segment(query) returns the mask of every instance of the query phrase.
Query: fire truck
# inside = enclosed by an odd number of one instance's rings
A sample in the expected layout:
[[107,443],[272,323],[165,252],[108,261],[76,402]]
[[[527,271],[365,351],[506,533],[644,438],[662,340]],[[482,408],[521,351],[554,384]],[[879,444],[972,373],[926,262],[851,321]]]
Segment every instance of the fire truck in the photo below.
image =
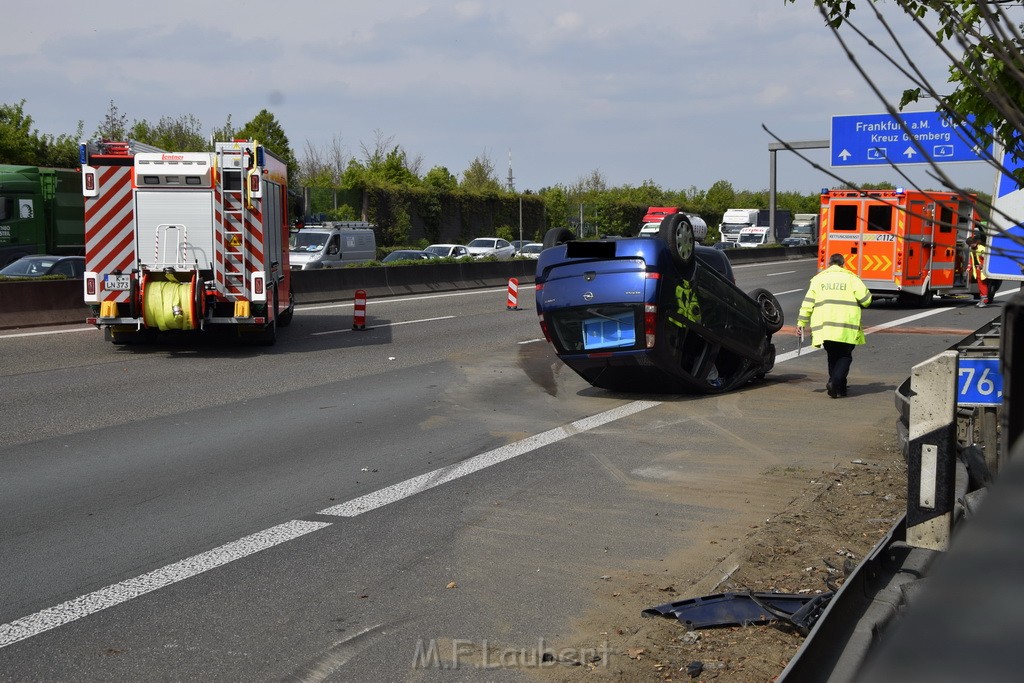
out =
[[287,165],[255,141],[215,142],[214,152],[166,152],[131,141],[87,143],[80,145],[85,214],[85,256],[84,297],[93,314],[86,321],[104,330],[106,338],[115,343],[129,343],[162,333],[176,334],[218,330],[231,332],[240,339],[268,345],[276,341],[276,327],[289,325],[294,309],[288,257]]
[[822,190],[819,229],[818,268],[825,269],[830,254],[844,254],[847,269],[858,275],[876,298],[895,298],[905,304],[926,305],[937,295],[977,294],[977,284],[971,280],[966,241],[980,221],[974,195],[932,191],[926,192],[897,190]]

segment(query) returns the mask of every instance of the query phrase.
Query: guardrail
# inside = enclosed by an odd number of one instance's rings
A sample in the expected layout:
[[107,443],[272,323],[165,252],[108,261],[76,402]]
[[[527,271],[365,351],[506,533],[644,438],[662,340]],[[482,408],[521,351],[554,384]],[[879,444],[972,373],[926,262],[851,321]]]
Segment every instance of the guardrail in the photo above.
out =
[[[1021,661],[1018,637],[1024,593],[1018,577],[1024,566],[1024,440],[1019,439],[1022,402],[1012,403],[1013,386],[1020,390],[1024,367],[1013,372],[1014,341],[1024,335],[1024,293],[1007,301],[1002,317],[918,366],[896,391],[897,432],[908,467],[908,510],[878,545],[847,578],[778,680],[787,683],[802,681],[856,681],[1015,680]],[[995,378],[984,371],[1001,361],[1002,372]],[[1017,463],[1005,455],[1013,447]]]
[[[298,304],[333,302],[351,299],[355,290],[362,289],[371,297],[461,290],[506,285],[509,278],[516,277],[522,285],[532,283],[535,275],[535,260],[517,259],[508,261],[465,261],[407,266],[354,267],[306,271],[291,271],[293,291]],[[83,303],[82,280],[49,280],[40,282],[22,281],[0,282],[0,329],[6,329],[83,322],[90,314],[90,308]],[[732,262],[768,261],[789,258],[803,258],[814,253],[815,247],[732,249],[726,252]]]

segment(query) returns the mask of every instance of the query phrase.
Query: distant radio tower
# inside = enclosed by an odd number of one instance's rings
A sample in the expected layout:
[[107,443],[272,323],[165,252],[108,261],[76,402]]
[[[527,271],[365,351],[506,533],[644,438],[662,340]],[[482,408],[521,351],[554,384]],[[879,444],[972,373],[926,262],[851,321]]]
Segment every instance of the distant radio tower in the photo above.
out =
[[511,149],[509,149],[509,162],[508,166],[507,187],[510,192],[515,192],[513,171],[512,166],[512,156]]

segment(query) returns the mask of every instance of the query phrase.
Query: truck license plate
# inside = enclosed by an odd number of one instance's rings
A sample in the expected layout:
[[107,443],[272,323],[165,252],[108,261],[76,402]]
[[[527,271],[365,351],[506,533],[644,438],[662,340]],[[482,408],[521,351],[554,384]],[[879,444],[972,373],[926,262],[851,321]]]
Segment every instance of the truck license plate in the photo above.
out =
[[130,275],[108,275],[110,274],[104,276],[104,289],[108,291],[126,291],[130,290]]

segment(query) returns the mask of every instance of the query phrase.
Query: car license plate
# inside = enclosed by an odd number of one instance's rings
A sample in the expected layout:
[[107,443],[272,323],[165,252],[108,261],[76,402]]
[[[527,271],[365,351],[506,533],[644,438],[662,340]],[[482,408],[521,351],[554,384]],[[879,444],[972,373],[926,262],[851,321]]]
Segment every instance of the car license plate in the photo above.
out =
[[126,291],[130,290],[130,275],[108,275],[110,274],[104,276],[104,289],[108,291]]

